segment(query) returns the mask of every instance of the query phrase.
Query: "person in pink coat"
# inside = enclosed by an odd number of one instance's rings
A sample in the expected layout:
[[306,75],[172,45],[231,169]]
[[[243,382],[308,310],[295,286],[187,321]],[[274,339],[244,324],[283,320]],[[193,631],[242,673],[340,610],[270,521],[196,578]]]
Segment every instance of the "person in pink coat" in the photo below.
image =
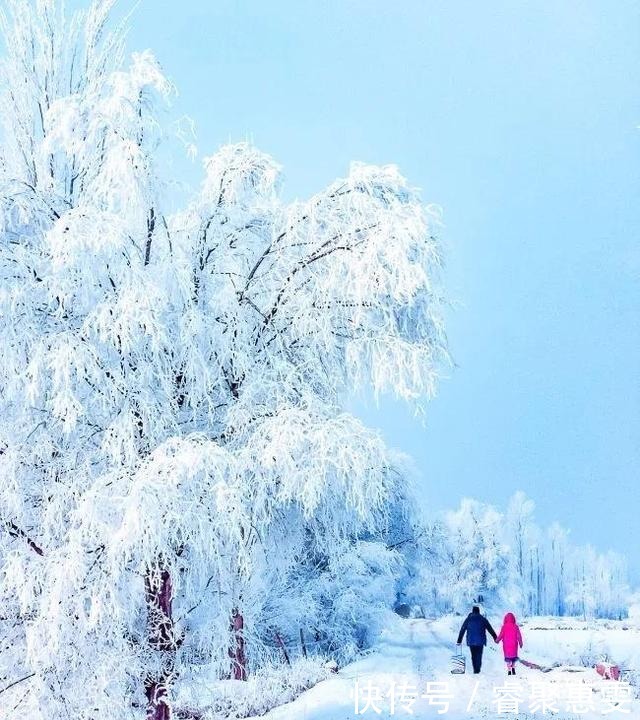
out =
[[513,613],[510,612],[505,615],[502,627],[496,639],[496,643],[503,643],[504,658],[507,665],[508,675],[515,675],[515,663],[518,659],[518,649],[523,647],[523,641],[521,632]]

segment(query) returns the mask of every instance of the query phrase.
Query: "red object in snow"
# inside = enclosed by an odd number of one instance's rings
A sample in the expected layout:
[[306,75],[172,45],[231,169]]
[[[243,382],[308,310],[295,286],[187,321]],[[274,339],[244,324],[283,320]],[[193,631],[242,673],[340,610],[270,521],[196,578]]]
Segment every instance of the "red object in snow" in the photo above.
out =
[[597,673],[605,679],[618,681],[620,678],[620,669],[617,665],[605,662],[597,663],[595,667]]

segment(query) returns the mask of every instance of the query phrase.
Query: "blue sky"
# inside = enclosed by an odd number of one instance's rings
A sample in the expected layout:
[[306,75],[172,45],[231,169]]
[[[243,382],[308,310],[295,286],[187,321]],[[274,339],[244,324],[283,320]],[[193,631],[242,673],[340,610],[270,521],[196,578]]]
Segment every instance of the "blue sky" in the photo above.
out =
[[[375,0],[143,0],[134,17],[131,48],[152,48],[179,90],[175,109],[195,119],[201,153],[209,154],[224,142],[251,139],[285,166],[287,197],[305,197],[346,172],[351,160],[398,164],[410,181],[423,189],[424,199],[444,207],[448,291],[454,306],[447,315],[451,349],[457,365],[433,402],[425,429],[412,416],[410,410],[390,401],[361,410],[366,420],[382,429],[389,442],[412,455],[418,468],[422,502],[431,511],[454,506],[466,494],[501,505],[514,490],[523,489],[536,501],[538,519],[545,524],[557,520],[571,529],[575,540],[628,552],[636,580],[640,580],[640,487],[637,476],[640,457],[640,249],[639,244],[640,6],[633,0],[439,0],[406,0],[400,4]],[[195,182],[199,168],[184,164],[184,171]]]

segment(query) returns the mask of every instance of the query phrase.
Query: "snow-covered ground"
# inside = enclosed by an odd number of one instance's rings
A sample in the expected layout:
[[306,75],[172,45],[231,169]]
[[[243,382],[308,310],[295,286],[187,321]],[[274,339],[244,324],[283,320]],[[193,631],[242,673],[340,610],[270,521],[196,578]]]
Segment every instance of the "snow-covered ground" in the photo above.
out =
[[[547,717],[567,720],[609,717],[640,718],[640,701],[634,697],[636,689],[626,682],[640,667],[640,629],[634,624],[610,621],[583,622],[575,619],[533,618],[521,624],[525,645],[520,657],[545,667],[557,665],[552,671],[543,672],[518,664],[516,678],[507,678],[501,651],[491,640],[484,654],[483,671],[479,676],[471,674],[469,657],[466,675],[451,675],[450,660],[462,618],[445,617],[435,620],[394,620],[383,632],[375,649],[365,657],[341,669],[338,674],[308,690],[293,702],[275,709],[265,716],[269,720],[344,720],[357,717],[382,718],[429,718],[444,717],[454,720],[476,720],[498,717],[516,717],[520,720]],[[605,655],[618,663],[625,672],[621,682],[604,681],[588,664]],[[499,617],[494,617],[495,625],[499,627]]]

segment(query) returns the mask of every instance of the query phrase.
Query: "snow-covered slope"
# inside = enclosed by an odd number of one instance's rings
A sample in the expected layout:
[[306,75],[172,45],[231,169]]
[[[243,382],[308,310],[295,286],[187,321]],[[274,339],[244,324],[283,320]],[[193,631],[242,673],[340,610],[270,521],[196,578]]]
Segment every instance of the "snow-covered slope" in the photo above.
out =
[[273,710],[265,716],[269,720],[343,720],[356,717],[434,718],[440,716],[456,720],[475,720],[498,717],[536,718],[549,717],[566,720],[612,717],[640,718],[640,700],[631,697],[635,691],[626,681],[630,674],[624,674],[622,682],[603,681],[592,668],[580,666],[607,653],[628,673],[640,669],[640,630],[623,622],[583,622],[569,619],[537,618],[522,623],[525,646],[520,656],[543,666],[559,665],[547,673],[518,665],[516,678],[507,678],[500,648],[491,643],[485,652],[482,674],[471,675],[469,658],[465,675],[450,675],[450,660],[461,618],[445,617],[437,620],[393,620],[383,633],[375,650],[366,657],[340,670],[336,676],[319,684],[291,703]]

